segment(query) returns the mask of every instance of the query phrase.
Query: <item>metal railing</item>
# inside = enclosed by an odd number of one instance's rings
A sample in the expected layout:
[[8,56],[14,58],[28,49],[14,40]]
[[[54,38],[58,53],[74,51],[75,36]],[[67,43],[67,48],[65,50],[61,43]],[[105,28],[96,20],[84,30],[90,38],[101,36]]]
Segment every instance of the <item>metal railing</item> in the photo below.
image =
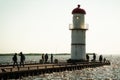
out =
[[73,24],[69,24],[69,29],[72,30],[80,30],[78,29],[88,30],[89,25],[87,24],[83,25],[85,26],[74,27]]

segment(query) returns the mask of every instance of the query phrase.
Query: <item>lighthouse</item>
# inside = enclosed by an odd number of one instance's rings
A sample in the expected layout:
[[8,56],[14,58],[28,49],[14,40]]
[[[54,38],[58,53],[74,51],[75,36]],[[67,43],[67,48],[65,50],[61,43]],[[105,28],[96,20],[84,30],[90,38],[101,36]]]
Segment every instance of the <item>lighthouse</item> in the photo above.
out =
[[73,24],[69,26],[69,28],[71,31],[71,57],[70,61],[77,62],[81,61],[85,61],[86,57],[86,31],[87,29],[85,25],[85,14],[86,14],[85,10],[80,8],[80,5],[78,5],[77,8],[73,9],[72,13],[73,17]]

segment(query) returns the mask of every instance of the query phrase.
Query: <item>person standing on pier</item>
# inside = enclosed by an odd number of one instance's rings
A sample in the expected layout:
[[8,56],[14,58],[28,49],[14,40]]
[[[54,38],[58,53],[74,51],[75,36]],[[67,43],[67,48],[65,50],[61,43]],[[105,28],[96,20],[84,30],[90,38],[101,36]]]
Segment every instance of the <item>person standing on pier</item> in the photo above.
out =
[[45,63],[47,63],[48,58],[48,54],[46,52],[45,57]]
[[17,53],[15,53],[12,59],[13,59],[13,67],[15,67],[15,65],[18,66],[17,57]]
[[96,59],[96,54],[94,52],[93,56],[93,60],[95,63]]
[[44,65],[45,59],[44,53],[43,52],[42,57],[42,62]]
[[51,54],[51,63],[53,63],[53,54]]
[[89,55],[87,53],[86,56],[87,62],[89,62]]
[[105,61],[103,62],[106,62],[106,58],[102,59]]
[[20,66],[24,65],[23,66],[24,68],[25,57],[21,51],[20,53]]
[[99,61],[102,62],[103,58],[103,56],[101,54],[99,57]]

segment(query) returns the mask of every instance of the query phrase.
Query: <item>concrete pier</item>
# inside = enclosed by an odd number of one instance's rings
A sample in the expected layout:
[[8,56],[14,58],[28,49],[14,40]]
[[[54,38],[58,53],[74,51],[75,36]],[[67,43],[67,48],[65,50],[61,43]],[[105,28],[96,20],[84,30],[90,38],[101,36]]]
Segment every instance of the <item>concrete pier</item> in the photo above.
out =
[[58,72],[66,71],[67,69],[67,71],[78,70],[85,68],[93,68],[102,66],[106,65],[110,65],[110,62],[101,62],[103,63],[97,62],[83,62],[74,64],[63,62],[56,64],[38,64],[40,63],[32,64],[28,64],[23,67],[19,67],[15,66],[13,69],[13,66],[7,66],[7,64],[5,68],[5,65],[3,68],[1,65],[0,70],[0,80],[15,79],[21,79],[22,77],[33,76],[47,73]]

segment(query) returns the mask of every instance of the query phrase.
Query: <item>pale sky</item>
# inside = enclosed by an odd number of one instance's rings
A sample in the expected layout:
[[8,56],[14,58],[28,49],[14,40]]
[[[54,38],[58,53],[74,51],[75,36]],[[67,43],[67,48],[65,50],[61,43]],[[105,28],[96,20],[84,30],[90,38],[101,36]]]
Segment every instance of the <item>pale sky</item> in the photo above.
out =
[[86,12],[85,19],[85,23],[90,25],[86,35],[86,52],[89,53],[94,52],[98,54],[119,54],[120,52],[120,36],[119,38],[120,30],[120,0],[0,0],[0,53],[10,53],[19,52],[21,51],[25,53],[43,53],[41,52],[48,53],[59,53],[63,52],[66,53],[70,53],[71,51],[71,32],[69,29],[69,24],[72,24],[72,17],[73,15],[71,13],[73,9],[77,7],[78,4],[80,4],[82,9],[83,8]]

